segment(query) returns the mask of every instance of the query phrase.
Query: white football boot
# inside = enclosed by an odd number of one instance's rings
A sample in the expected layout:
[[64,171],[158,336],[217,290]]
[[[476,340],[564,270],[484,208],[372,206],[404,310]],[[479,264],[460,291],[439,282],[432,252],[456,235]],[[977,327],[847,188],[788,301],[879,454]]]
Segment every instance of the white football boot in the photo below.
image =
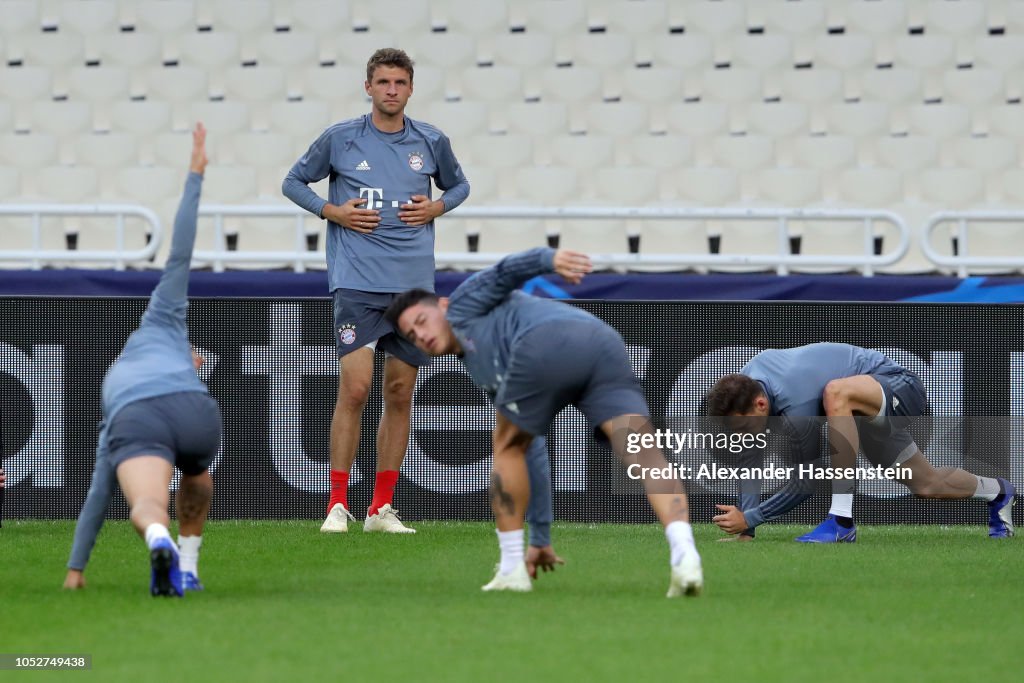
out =
[[532,590],[532,583],[526,567],[525,562],[520,562],[511,574],[504,575],[500,573],[500,566],[495,576],[490,582],[482,587],[482,591],[505,591],[528,592]]
[[679,563],[671,567],[670,585],[667,594],[669,598],[678,597],[682,595],[691,596],[699,595],[703,587],[703,577],[701,559],[695,548],[686,552]]
[[377,514],[366,517],[363,527],[363,532],[377,532],[407,534],[415,534],[416,530],[403,525],[396,510],[389,504],[386,504],[378,510]]
[[320,529],[321,533],[346,533],[348,530],[348,520],[355,521],[353,516],[349,512],[342,503],[336,503],[331,509]]

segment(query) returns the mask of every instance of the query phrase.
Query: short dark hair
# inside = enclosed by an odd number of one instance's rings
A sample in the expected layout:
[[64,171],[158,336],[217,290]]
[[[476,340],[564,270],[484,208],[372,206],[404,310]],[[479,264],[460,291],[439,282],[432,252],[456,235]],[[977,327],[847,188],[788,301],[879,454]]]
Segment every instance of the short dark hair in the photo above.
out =
[[375,51],[368,61],[366,67],[366,80],[372,83],[373,75],[377,68],[383,66],[400,68],[408,71],[410,83],[413,81],[414,73],[414,62],[405,51],[395,48],[382,48]]
[[436,306],[439,299],[436,294],[423,289],[416,289],[408,290],[396,296],[386,310],[384,314],[385,319],[398,331],[400,335],[402,334],[398,327],[398,319],[405,310],[421,302],[425,302]]
[[719,379],[709,391],[705,398],[708,415],[713,416],[726,416],[746,413],[751,410],[757,397],[764,393],[762,386],[759,382],[743,374],[728,374]]

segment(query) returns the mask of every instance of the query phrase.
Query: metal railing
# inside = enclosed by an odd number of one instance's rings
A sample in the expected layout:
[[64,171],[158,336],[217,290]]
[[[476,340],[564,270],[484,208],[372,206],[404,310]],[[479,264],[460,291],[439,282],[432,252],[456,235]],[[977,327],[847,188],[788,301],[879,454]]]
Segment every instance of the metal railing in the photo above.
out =
[[[0,204],[0,216],[30,216],[32,236],[32,249],[4,249],[0,240],[0,261],[13,262],[25,262],[31,269],[39,269],[48,263],[100,262],[112,262],[117,270],[122,270],[129,264],[144,265],[154,258],[162,242],[163,236],[162,224],[156,213],[144,206],[123,204]],[[44,218],[63,217],[68,216],[92,217],[99,216],[114,216],[115,244],[113,249],[98,250],[42,249],[42,222]],[[140,249],[125,249],[125,219],[130,216],[141,218],[148,224],[149,237],[146,245]]]
[[[786,274],[791,267],[838,267],[861,270],[864,275],[872,275],[877,267],[895,264],[907,253],[910,245],[910,233],[903,219],[893,212],[881,210],[766,208],[538,207],[495,206],[491,207],[459,207],[446,216],[462,219],[545,219],[549,220],[602,219],[677,221],[712,220],[771,221],[777,247],[776,253],[726,253],[688,252],[649,254],[591,254],[596,267],[616,267],[763,266],[773,268],[780,274]],[[324,264],[325,251],[306,251],[306,220],[320,220],[295,205],[233,205],[211,204],[200,206],[200,215],[214,218],[215,249],[198,248],[194,255],[195,260],[209,263],[215,271],[223,270],[225,263],[287,263],[301,273],[309,264]],[[225,217],[290,217],[294,221],[295,251],[228,251],[224,246],[224,221]],[[858,254],[790,254],[791,223],[811,220],[861,223],[864,233],[863,252]],[[435,255],[437,262],[457,267],[484,266],[494,263],[506,254],[487,252],[440,252]],[[896,228],[897,236],[894,248],[887,253],[875,254],[875,234],[878,223],[888,223]]]
[[[932,262],[941,267],[955,268],[958,276],[966,279],[970,268],[991,268],[1011,270],[1018,270],[1024,268],[1024,253],[1004,257],[994,256],[971,256],[970,250],[969,225],[973,223],[1007,223],[1011,222],[1024,224],[1024,211],[1002,210],[1004,211],[947,211],[936,213],[930,216],[925,226],[921,245],[923,253]],[[955,224],[956,254],[948,255],[939,253],[932,244],[932,237],[938,226],[949,223]]]

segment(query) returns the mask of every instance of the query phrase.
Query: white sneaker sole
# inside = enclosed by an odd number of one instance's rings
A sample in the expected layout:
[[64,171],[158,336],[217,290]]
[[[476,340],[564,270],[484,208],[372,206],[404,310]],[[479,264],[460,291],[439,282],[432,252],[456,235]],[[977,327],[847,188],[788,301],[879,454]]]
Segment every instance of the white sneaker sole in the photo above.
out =
[[671,568],[670,586],[666,597],[673,598],[682,596],[693,597],[699,596],[703,589],[703,579],[702,568],[698,559],[696,563],[683,561],[678,565]]

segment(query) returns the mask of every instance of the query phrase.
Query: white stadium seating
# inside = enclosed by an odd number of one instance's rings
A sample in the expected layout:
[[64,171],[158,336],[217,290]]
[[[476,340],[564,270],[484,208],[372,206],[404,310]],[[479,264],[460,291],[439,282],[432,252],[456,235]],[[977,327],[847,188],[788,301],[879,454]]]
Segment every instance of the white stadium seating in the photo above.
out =
[[[380,46],[406,48],[417,64],[410,115],[438,126],[449,136],[472,181],[471,206],[504,205],[789,206],[901,209],[915,231],[930,210],[1023,207],[1020,186],[1024,134],[1024,0],[935,0],[1,0],[0,22],[0,194],[6,202],[30,198],[72,201],[51,183],[76,182],[105,199],[149,204],[168,222],[178,194],[189,127],[201,118],[210,130],[212,157],[208,197],[231,203],[278,201],[282,172],[333,122],[369,111],[363,85],[367,57]],[[467,250],[467,234],[479,234],[481,252],[538,243],[559,232],[566,244],[584,245],[587,221],[525,221],[518,236],[510,221],[448,218],[438,225],[438,242],[447,251]],[[719,234],[725,252],[753,227],[719,222],[592,222],[593,244],[627,253],[626,234],[640,235],[641,253],[667,248],[672,227],[680,230],[679,246],[707,253],[707,234]],[[823,233],[811,222],[801,226],[804,245],[813,252]],[[918,252],[890,272],[917,272],[929,268]]]

